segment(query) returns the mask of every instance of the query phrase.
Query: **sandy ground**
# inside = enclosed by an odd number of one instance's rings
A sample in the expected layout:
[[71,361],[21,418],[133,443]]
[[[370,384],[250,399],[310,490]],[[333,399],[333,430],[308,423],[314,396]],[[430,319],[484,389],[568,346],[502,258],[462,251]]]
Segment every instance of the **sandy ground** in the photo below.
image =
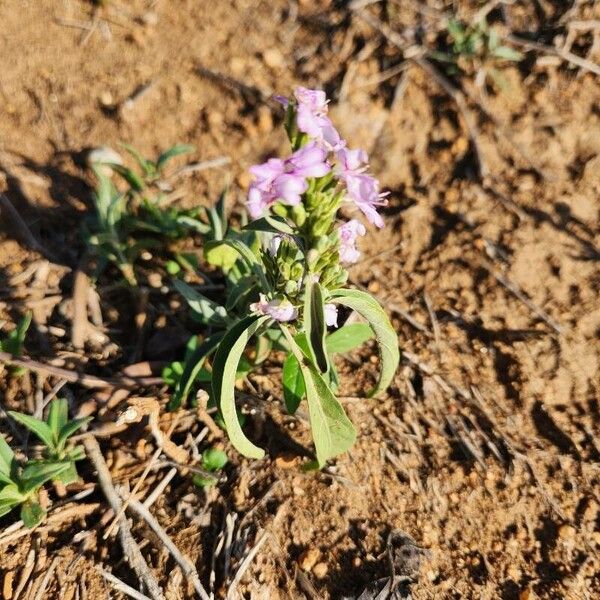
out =
[[[212,203],[227,183],[232,207],[240,206],[249,182],[246,167],[286,148],[279,111],[265,100],[274,92],[288,94],[295,84],[324,87],[333,98],[331,115],[349,141],[370,151],[372,168],[390,192],[384,231],[370,231],[363,244],[364,258],[351,272],[352,281],[376,295],[393,318],[404,355],[393,386],[381,401],[360,398],[375,373],[377,360],[369,347],[340,362],[347,410],[361,431],[355,448],[322,473],[303,473],[298,463],[309,442],[305,415],[283,417],[277,359],[249,379],[257,413],[250,428],[270,453],[263,462],[246,461],[233,452],[225,483],[204,494],[178,474],[154,507],[157,518],[197,566],[204,584],[223,596],[248,549],[261,545],[236,590],[246,598],[356,598],[370,583],[387,574],[386,539],[393,529],[407,534],[400,565],[410,577],[412,598],[591,599],[600,595],[600,403],[600,274],[600,87],[597,76],[544,53],[530,53],[519,66],[501,65],[504,87],[482,93],[470,73],[453,82],[471,96],[469,112],[477,124],[476,145],[456,104],[434,78],[411,60],[390,77],[387,70],[402,63],[402,51],[364,20],[331,2],[181,1],[91,3],[8,0],[0,5],[2,72],[0,79],[0,187],[41,246],[35,251],[2,207],[0,250],[0,305],[7,330],[26,308],[33,308],[36,330],[27,347],[29,356],[110,376],[127,365],[131,352],[132,304],[110,288],[109,275],[97,283],[108,341],[81,353],[69,346],[74,273],[83,250],[78,228],[90,205],[92,177],[84,163],[88,148],[130,142],[149,156],[179,141],[195,144],[194,162],[229,156],[228,166],[194,173],[181,183],[185,204]],[[5,599],[13,597],[28,557],[31,566],[21,598],[105,598],[111,589],[94,567],[100,565],[136,586],[115,539],[101,539],[109,518],[101,493],[93,492],[71,516],[18,538],[0,532],[0,575]],[[116,481],[135,481],[154,449],[142,424],[101,443]],[[514,30],[561,31],[561,19],[600,19],[596,4],[580,2],[578,12],[566,14],[565,3],[539,2],[537,11],[518,1],[508,11]],[[158,540],[136,519],[133,532],[169,599],[195,597]],[[5,369],[0,387],[4,407],[26,410],[57,381],[32,374],[16,382]],[[417,25],[429,27],[428,14],[390,1],[367,10],[407,38]],[[103,398],[75,384],[63,389],[75,403],[102,406],[99,418],[109,421],[120,398]],[[181,334],[161,351],[148,342],[138,360],[181,358]],[[160,341],[160,312],[171,304],[152,295],[147,340]],[[457,2],[465,19],[476,9],[467,2]],[[164,476],[164,470],[151,474],[146,492]],[[164,387],[143,393],[166,401]],[[200,425],[190,421],[178,441]],[[227,552],[218,540],[235,540]]]

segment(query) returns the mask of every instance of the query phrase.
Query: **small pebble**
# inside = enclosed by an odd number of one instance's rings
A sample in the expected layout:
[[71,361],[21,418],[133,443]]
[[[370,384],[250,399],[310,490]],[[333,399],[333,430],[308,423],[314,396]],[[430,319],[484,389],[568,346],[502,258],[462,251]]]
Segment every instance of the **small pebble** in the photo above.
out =
[[302,570],[307,572],[312,570],[315,566],[320,557],[320,551],[316,548],[310,548],[303,552],[300,557],[298,562],[299,566]]
[[236,179],[236,180],[239,186],[242,190],[247,190],[249,187],[252,180],[251,174],[246,171],[241,172]]
[[156,26],[158,23],[158,16],[155,12],[149,11],[142,15],[141,20],[144,25],[151,27]]
[[576,534],[576,530],[573,526],[565,524],[560,527],[558,533],[560,538],[564,540],[570,540],[575,538]]
[[8,571],[4,577],[3,586],[3,600],[10,600],[13,595],[13,591],[14,571]]
[[282,469],[290,469],[295,467],[297,462],[297,457],[291,454],[287,454],[289,455],[284,455],[280,456],[275,459],[275,466]]
[[279,50],[275,48],[267,50],[263,52],[263,59],[266,65],[272,68],[279,68],[283,66],[285,61],[283,56]]
[[320,562],[315,565],[313,569],[313,573],[318,579],[322,579],[326,576],[328,571],[328,567],[326,563],[322,562]]

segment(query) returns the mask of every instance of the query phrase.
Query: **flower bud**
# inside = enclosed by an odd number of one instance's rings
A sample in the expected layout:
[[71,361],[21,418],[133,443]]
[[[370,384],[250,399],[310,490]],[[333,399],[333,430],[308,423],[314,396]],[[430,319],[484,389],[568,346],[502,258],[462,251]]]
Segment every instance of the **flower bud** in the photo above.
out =
[[285,293],[286,295],[291,296],[295,295],[298,291],[299,286],[298,285],[297,281],[289,280],[285,285],[285,289],[284,287]]
[[301,263],[296,262],[292,266],[290,273],[290,279],[294,281],[300,281],[302,278],[304,273],[304,269]]
[[291,208],[291,217],[298,227],[300,227],[305,223],[306,219],[306,211],[303,205],[299,204]]
[[308,266],[311,268],[315,265],[319,259],[320,254],[315,248],[309,250],[306,256]]

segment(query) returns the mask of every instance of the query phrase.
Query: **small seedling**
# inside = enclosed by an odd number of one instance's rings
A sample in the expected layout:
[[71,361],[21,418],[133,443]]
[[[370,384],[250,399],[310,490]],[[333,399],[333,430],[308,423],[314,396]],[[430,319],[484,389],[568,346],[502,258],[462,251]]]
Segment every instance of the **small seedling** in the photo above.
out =
[[[179,406],[197,375],[213,353],[211,392],[232,444],[240,453],[253,458],[262,458],[265,453],[245,436],[236,406],[234,390],[242,359],[251,355],[254,364],[266,359],[272,349],[284,350],[288,356],[284,365],[284,398],[288,410],[293,413],[303,399],[307,400],[316,454],[316,465],[320,467],[329,459],[348,450],[355,440],[356,432],[335,394],[338,377],[331,359],[332,353],[348,351],[373,336],[379,345],[381,369],[379,379],[371,395],[384,391],[392,381],[399,361],[397,337],[386,315],[376,300],[364,292],[347,288],[348,266],[358,260],[357,238],[366,234],[366,227],[356,218],[339,224],[339,210],[343,204],[361,212],[368,221],[377,227],[384,227],[384,222],[377,209],[386,204],[377,180],[366,173],[368,156],[361,150],[349,150],[327,116],[327,100],[323,92],[298,87],[293,100],[281,99],[287,110],[285,123],[293,154],[284,160],[275,157],[250,169],[255,179],[249,189],[247,209],[252,220],[239,231],[224,228],[221,238],[205,244],[205,259],[223,271],[226,279],[224,303],[210,299],[181,281],[175,281],[175,286],[210,332],[184,366],[178,388],[171,401],[171,409]],[[339,305],[359,314],[367,324],[348,325],[329,335],[328,328],[337,326]],[[243,354],[253,338],[254,342],[250,354]]]
[[0,518],[15,508],[20,506],[20,517],[27,528],[31,528],[39,524],[46,514],[38,500],[38,493],[41,487],[50,480],[59,478],[69,467],[69,462],[26,463],[23,467],[18,463],[14,453],[4,438],[0,434]]
[[55,399],[50,404],[46,421],[21,413],[13,411],[8,411],[11,417],[36,435],[45,446],[43,454],[44,460],[36,463],[40,465],[58,463],[69,465],[56,476],[56,480],[66,485],[76,482],[78,478],[75,462],[86,457],[82,446],[73,446],[69,444],[69,439],[74,433],[91,420],[91,417],[71,420],[68,419],[68,405],[66,399]]
[[[6,338],[0,341],[0,351],[8,353],[17,358],[22,355],[23,347],[27,331],[31,323],[32,317],[31,313],[28,313],[22,317],[14,330],[10,332]],[[25,368],[19,367],[14,369],[13,373],[17,376],[21,375],[25,372]]]
[[[164,205],[166,198],[164,191],[167,187],[162,177],[165,167],[173,157],[191,152],[194,147],[186,145],[176,145],[164,152],[154,161],[144,158],[134,147],[123,145],[124,149],[136,160],[137,170],[115,162],[96,162],[92,167],[98,182],[94,195],[95,216],[88,223],[85,230],[86,240],[99,262],[97,271],[101,271],[108,262],[113,263],[119,268],[129,286],[137,286],[135,266],[141,255],[148,250],[162,247],[168,241],[182,238],[192,233],[207,234],[211,227],[201,219],[203,208],[183,209]],[[119,189],[111,177],[114,172],[125,182],[125,189]]]
[[218,477],[209,474],[216,474],[224,468],[228,461],[228,457],[224,451],[214,448],[207,448],[202,455],[202,468],[207,474],[201,474],[197,473],[193,478],[194,484],[202,488],[210,487],[216,484],[218,480]]
[[523,59],[523,55],[512,48],[501,43],[501,39],[496,29],[489,27],[485,19],[474,24],[467,25],[456,19],[449,19],[447,26],[447,33],[451,43],[449,47],[442,51],[434,51],[430,53],[433,58],[445,64],[449,74],[460,74],[464,68],[472,68],[483,69],[500,87],[504,87],[504,82],[496,65],[501,61],[519,62]]

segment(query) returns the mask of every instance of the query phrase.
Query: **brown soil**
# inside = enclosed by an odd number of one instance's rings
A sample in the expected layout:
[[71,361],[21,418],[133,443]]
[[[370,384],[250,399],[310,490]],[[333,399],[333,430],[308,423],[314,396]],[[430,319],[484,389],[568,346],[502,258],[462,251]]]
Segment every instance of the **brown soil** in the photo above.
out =
[[[340,362],[346,406],[361,435],[354,449],[320,474],[301,472],[298,457],[309,452],[306,416],[282,417],[277,360],[251,378],[245,396],[254,398],[254,438],[270,450],[263,462],[243,460],[231,450],[226,482],[205,493],[194,488],[188,476],[177,475],[152,510],[183,552],[193,559],[207,588],[213,569],[217,593],[224,594],[247,551],[268,535],[236,589],[245,598],[356,598],[372,581],[387,575],[386,540],[391,530],[402,530],[425,550],[418,572],[407,564],[413,598],[594,598],[600,596],[600,302],[600,89],[598,77],[543,53],[530,53],[518,67],[502,65],[504,89],[491,88],[481,101],[494,123],[469,101],[479,123],[478,144],[490,175],[480,178],[473,144],[457,106],[428,74],[409,61],[404,72],[379,83],[373,78],[401,61],[401,52],[366,23],[330,1],[106,1],[100,8],[82,0],[59,3],[8,0],[0,6],[2,73],[0,77],[0,186],[41,246],[40,253],[27,246],[20,230],[2,210],[4,231],[0,240],[0,299],[7,330],[26,308],[34,309],[35,327],[25,347],[32,358],[110,377],[133,361],[180,358],[186,310],[151,287],[145,335],[137,354],[132,302],[104,276],[98,283],[105,332],[82,353],[71,346],[73,275],[83,251],[78,225],[89,208],[92,179],[84,161],[87,148],[129,141],[148,156],[177,142],[194,143],[198,161],[229,155],[230,166],[191,174],[182,184],[187,203],[211,203],[231,179],[231,206],[243,202],[247,166],[286,148],[279,112],[261,100],[273,92],[288,93],[298,83],[324,87],[333,95],[332,116],[351,143],[369,149],[373,168],[390,194],[384,231],[371,231],[363,246],[365,259],[352,269],[352,281],[374,293],[392,316],[405,353],[393,387],[383,400],[360,399],[378,365],[370,347]],[[30,559],[33,569],[21,598],[104,598],[111,589],[94,567],[101,565],[135,588],[137,581],[124,561],[116,538],[101,539],[111,517],[100,491],[78,502],[81,512],[21,536],[0,532],[0,590],[10,599]],[[515,31],[546,32],[538,41],[553,42],[550,34],[564,32],[565,20],[600,19],[599,7],[588,1],[569,14],[565,3],[544,1],[506,6]],[[149,428],[137,425],[101,443],[115,480],[133,486],[154,450]],[[155,535],[134,517],[133,534],[169,598],[191,598],[193,593]],[[58,380],[30,373],[18,380],[5,368],[0,389],[4,407],[30,411]],[[418,2],[389,2],[367,8],[397,31],[409,32],[431,23]],[[60,392],[110,423],[119,402],[72,384]],[[182,417],[173,439],[179,443],[202,429],[201,423]],[[453,82],[479,99],[472,72]],[[144,496],[161,480],[169,466],[149,476]],[[472,17],[476,3],[456,2],[464,19]],[[592,42],[579,36],[572,50],[583,55]],[[139,391],[166,402],[166,388]],[[82,467],[84,481],[95,482],[91,467]],[[228,531],[235,543],[225,550]]]

